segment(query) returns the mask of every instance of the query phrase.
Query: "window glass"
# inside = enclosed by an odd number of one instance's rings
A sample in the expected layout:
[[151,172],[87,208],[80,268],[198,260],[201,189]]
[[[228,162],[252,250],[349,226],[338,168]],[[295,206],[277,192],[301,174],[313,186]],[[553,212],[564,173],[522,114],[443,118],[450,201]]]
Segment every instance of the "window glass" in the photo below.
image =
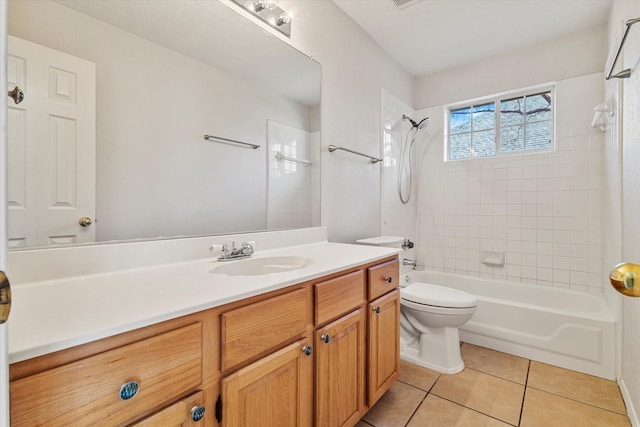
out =
[[478,103],[449,109],[448,145],[448,160],[489,157],[537,151],[546,151],[553,150],[553,89],[542,92],[534,92],[530,94],[520,94],[486,99]]

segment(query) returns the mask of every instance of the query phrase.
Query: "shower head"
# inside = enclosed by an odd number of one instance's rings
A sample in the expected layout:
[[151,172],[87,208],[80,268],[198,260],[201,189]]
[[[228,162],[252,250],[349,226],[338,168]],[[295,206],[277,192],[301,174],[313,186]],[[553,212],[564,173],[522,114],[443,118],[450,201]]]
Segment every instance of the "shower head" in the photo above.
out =
[[419,122],[416,122],[408,116],[407,116],[403,114],[402,118],[403,120],[407,120],[411,123],[412,127],[412,128],[416,128],[418,131],[422,130],[426,128],[430,121],[430,117],[426,117]]

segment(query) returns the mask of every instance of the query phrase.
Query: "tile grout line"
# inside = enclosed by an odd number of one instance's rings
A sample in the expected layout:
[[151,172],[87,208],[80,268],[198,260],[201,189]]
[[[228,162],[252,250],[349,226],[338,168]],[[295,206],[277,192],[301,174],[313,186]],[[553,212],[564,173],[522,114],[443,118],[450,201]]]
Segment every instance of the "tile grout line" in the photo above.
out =
[[407,426],[411,421],[417,412],[428,396],[435,385],[439,380],[441,378],[442,374],[438,374],[438,376],[436,379],[429,388],[428,390],[424,390],[411,384],[404,382],[403,383],[408,385],[417,389],[425,392],[425,395],[404,425],[405,426]]
[[510,423],[494,416],[485,413],[473,408],[466,406],[454,401],[439,395],[433,393],[429,393],[427,394],[431,394],[436,397],[449,402],[455,405],[469,410],[476,413],[498,421],[504,424],[511,426],[513,426],[514,425]]
[[[525,379],[525,383],[524,384],[519,382],[510,380],[502,377],[472,368],[464,366],[466,370],[467,369],[495,378],[526,387],[526,383],[527,379],[526,377]],[[530,368],[527,368],[527,377],[528,377],[528,369]]]
[[599,409],[605,411],[622,416],[629,418],[628,414],[624,414],[605,408],[600,407],[596,405],[585,402],[569,397],[554,393],[546,390],[531,386],[526,386],[526,388],[530,388],[550,395],[566,399],[570,401],[586,405],[596,409]]
[[531,360],[529,360],[527,368],[527,370],[524,387],[524,391],[521,406],[520,413],[518,421],[518,426],[521,424],[522,420],[522,416],[524,408],[524,405],[526,397],[528,385],[528,381],[531,368]]

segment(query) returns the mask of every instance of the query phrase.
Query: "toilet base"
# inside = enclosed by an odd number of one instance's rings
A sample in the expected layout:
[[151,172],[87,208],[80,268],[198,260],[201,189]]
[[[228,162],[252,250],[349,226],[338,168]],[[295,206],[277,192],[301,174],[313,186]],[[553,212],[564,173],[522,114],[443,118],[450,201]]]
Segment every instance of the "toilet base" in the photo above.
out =
[[443,373],[450,374],[454,374],[463,370],[465,366],[461,356],[458,328],[430,328],[429,332],[421,333],[419,341],[409,336],[402,337],[401,332],[400,355],[402,359],[421,366]]

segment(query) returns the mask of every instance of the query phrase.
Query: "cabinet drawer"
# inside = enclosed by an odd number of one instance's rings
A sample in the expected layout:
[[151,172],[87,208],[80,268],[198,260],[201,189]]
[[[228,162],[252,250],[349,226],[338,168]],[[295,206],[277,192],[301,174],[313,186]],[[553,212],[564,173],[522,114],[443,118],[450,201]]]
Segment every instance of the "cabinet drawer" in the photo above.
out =
[[[123,425],[150,413],[172,402],[177,398],[198,387],[202,381],[202,323],[197,323],[166,333],[11,382],[10,389],[12,426],[55,425]],[[138,382],[138,393],[128,400],[121,400],[121,385],[132,381]]]
[[307,289],[301,289],[246,306],[221,314],[221,336],[222,354],[221,358],[222,372],[277,347],[289,340],[304,334],[308,323]]
[[[205,421],[201,418],[206,412],[208,417],[212,417],[208,412],[213,408],[207,408],[202,412],[199,411],[192,415],[192,409],[197,408],[203,405],[204,397],[204,393],[200,391],[183,399],[160,411],[138,423],[133,424],[131,427],[187,427],[203,425]],[[197,421],[194,420],[194,414],[196,419]]]
[[368,276],[369,290],[368,299],[371,300],[380,296],[394,289],[399,286],[399,261],[396,259],[368,268]]
[[350,311],[363,303],[365,296],[365,292],[364,271],[357,271],[339,277],[315,284],[314,288],[315,294],[315,324],[319,325],[335,318]]

